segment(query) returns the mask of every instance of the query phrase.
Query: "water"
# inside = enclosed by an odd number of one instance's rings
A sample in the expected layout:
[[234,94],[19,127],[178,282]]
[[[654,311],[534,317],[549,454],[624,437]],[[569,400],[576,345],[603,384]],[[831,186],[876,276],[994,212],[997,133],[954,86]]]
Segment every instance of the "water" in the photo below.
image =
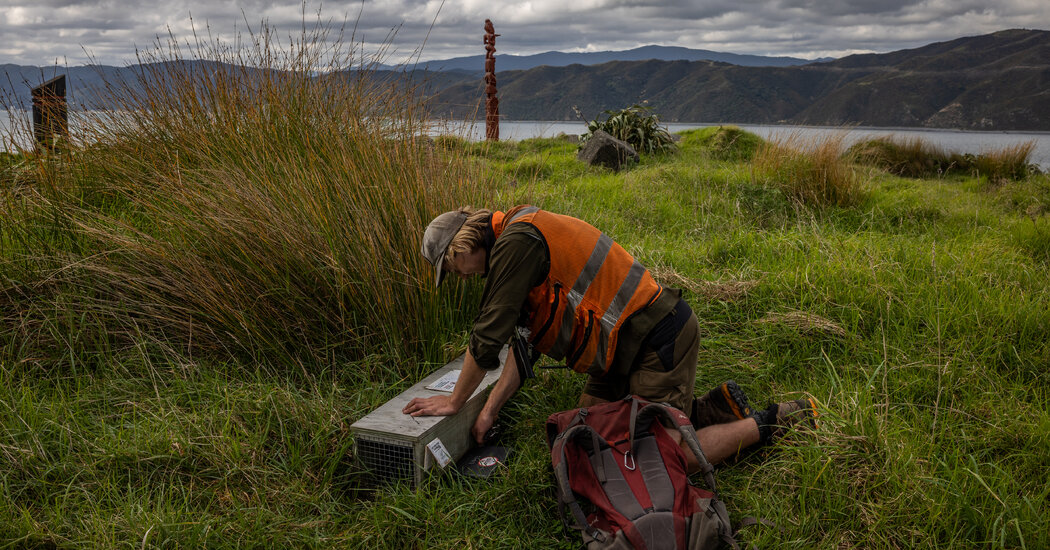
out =
[[[16,144],[22,148],[28,147],[31,143],[31,135],[27,136],[26,127],[31,133],[31,115],[26,112],[17,111],[13,113],[5,111],[0,111],[0,152],[7,151],[15,149],[14,145]],[[18,121],[12,120],[16,117],[23,120]],[[28,127],[25,119],[26,117],[30,117],[28,121]]]
[[[825,136],[842,134],[846,145],[873,138],[891,136],[901,139],[919,138],[948,152],[969,153],[976,154],[1003,149],[1030,141],[1036,143],[1029,161],[1045,170],[1050,170],[1050,132],[984,132],[937,129],[895,128],[859,128],[847,129],[833,127],[754,125],[740,124],[736,126],[768,139],[785,138],[798,134],[803,140]],[[502,121],[500,127],[500,139],[519,140],[537,137],[554,137],[561,133],[570,134],[581,134],[586,132],[586,124],[579,122]],[[455,127],[462,135],[474,140],[484,139],[485,132],[484,123],[459,122]],[[672,133],[680,131],[719,125],[706,123],[667,123],[666,127]]]
[[[6,111],[0,110],[0,151],[11,151],[19,149],[31,151],[34,147],[32,117],[32,111]],[[97,117],[93,115],[100,111],[68,110],[68,124],[71,135],[76,136],[86,128],[97,124]]]
[[[741,124],[740,127],[766,139],[783,138],[797,134],[803,139],[818,138],[831,134],[843,134],[847,146],[858,141],[877,137],[892,136],[902,139],[919,138],[946,151],[977,154],[1002,149],[1031,141],[1036,143],[1030,161],[1045,170],[1050,170],[1050,132],[982,132],[935,129],[893,128],[861,128],[847,129],[827,127],[752,125]],[[581,134],[587,131],[583,122],[513,121],[502,121],[500,127],[500,138],[506,140],[520,140],[537,137],[552,137],[561,133],[570,134]],[[455,121],[446,126],[451,132],[473,140],[484,140],[484,123],[473,123],[465,121]],[[12,121],[7,113],[0,111],[0,150],[10,150],[12,142]],[[701,123],[667,123],[667,128],[672,132],[718,125]],[[30,146],[27,122],[14,123],[15,128],[21,128],[17,141],[24,149]],[[15,116],[28,117],[28,113],[17,112]],[[72,119],[71,124],[74,130],[76,121]],[[71,118],[75,118],[77,113],[71,112]]]

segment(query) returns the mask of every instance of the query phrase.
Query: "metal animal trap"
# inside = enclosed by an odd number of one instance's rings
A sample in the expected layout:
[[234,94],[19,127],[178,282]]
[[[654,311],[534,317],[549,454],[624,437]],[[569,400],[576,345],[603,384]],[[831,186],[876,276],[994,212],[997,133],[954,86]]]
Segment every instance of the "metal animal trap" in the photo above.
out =
[[425,473],[438,463],[427,446],[438,438],[454,463],[473,446],[470,430],[486,400],[489,389],[498,379],[506,359],[506,347],[500,354],[501,366],[486,373],[481,383],[456,415],[412,417],[401,412],[414,397],[427,397],[451,393],[429,388],[442,381],[447,382],[452,373],[462,369],[463,355],[435,371],[421,381],[384,404],[352,425],[350,430],[354,433],[356,456],[363,466],[372,472],[378,482],[393,482],[405,480],[414,485],[421,482]]

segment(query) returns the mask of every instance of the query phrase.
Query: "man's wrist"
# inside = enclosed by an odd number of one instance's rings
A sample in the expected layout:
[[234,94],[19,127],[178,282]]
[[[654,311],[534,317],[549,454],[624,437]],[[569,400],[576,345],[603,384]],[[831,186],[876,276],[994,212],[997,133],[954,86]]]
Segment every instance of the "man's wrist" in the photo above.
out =
[[[452,394],[449,397],[449,402],[457,411],[465,405],[473,391],[460,391],[458,392],[454,390]],[[459,389],[458,387],[455,389]]]

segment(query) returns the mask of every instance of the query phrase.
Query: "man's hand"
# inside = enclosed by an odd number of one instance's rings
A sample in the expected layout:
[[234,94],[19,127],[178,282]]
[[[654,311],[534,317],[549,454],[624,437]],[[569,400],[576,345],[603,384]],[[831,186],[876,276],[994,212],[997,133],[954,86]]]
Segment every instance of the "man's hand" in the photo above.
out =
[[450,396],[446,395],[440,395],[427,398],[414,398],[404,407],[402,412],[414,416],[445,416],[454,414],[458,412],[459,406],[454,405]]
[[485,434],[493,427],[495,421],[495,417],[483,410],[477,418],[472,428],[472,434],[478,444],[483,446]]
[[457,413],[476,389],[482,380],[485,373],[477,364],[468,350],[456,384],[451,395],[438,395],[427,398],[414,398],[403,408],[402,413],[414,416],[447,416]]

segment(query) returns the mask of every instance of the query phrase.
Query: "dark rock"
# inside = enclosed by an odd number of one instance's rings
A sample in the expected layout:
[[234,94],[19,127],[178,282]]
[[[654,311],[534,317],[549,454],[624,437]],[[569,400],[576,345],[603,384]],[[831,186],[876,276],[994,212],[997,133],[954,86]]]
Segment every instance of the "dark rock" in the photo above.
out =
[[602,165],[617,171],[630,161],[638,162],[640,157],[633,147],[603,131],[596,130],[577,155],[577,159],[590,165]]

